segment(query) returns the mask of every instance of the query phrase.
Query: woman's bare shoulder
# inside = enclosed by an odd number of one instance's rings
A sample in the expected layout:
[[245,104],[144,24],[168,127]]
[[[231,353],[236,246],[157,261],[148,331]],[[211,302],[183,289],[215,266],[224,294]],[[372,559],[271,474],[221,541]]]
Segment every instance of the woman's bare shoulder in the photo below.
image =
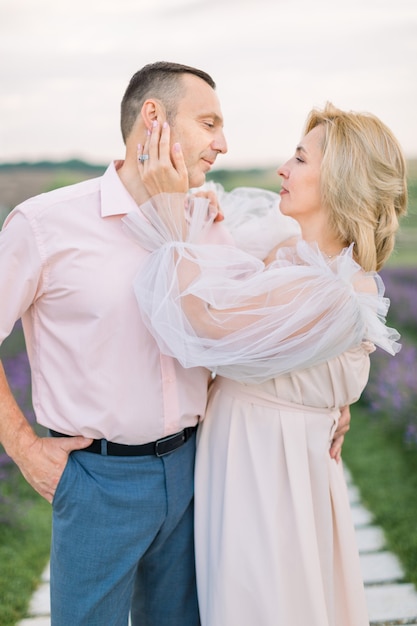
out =
[[378,294],[378,287],[376,279],[374,275],[367,273],[362,270],[356,273],[353,283],[356,291],[368,293],[373,294]]

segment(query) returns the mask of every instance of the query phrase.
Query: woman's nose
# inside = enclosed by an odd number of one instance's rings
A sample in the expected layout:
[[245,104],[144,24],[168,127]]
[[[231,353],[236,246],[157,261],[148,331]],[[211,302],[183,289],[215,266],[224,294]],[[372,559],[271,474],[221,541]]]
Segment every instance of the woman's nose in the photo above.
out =
[[289,171],[286,163],[285,163],[278,168],[277,173],[280,176],[284,178],[288,178]]

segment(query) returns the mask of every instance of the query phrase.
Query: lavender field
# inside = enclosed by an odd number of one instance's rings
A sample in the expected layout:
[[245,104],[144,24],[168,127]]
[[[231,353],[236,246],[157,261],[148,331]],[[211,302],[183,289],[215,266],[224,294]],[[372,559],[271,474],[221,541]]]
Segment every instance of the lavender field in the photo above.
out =
[[363,395],[362,401],[371,415],[388,428],[400,431],[406,448],[417,450],[417,267],[407,267],[405,268],[390,268],[380,272],[386,287],[386,295],[392,300],[388,318],[388,324],[398,329],[402,336],[400,341],[403,349],[394,357],[389,355],[378,349],[372,356],[372,365],[369,383]]
[[[24,344],[21,324],[17,323],[12,334],[2,348],[1,357],[2,363],[7,375],[10,386],[19,405],[31,423],[35,423],[35,418],[31,401],[31,385],[29,364]],[[0,481],[4,480],[7,476],[12,467],[12,463],[0,446]]]

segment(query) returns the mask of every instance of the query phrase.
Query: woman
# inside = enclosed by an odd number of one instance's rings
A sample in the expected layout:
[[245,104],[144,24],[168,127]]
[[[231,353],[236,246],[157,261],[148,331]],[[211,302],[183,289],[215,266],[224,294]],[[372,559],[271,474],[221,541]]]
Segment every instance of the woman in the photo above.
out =
[[390,130],[372,115],[343,112],[328,104],[324,110],[310,112],[303,137],[292,158],[277,171],[282,178],[280,212],[297,220],[303,237],[280,244],[268,254],[267,265],[238,249],[198,245],[199,236],[212,217],[204,199],[187,200],[184,213],[186,173],[178,145],[172,151],[173,168],[167,167],[167,128],[152,134],[144,148],[150,159],[138,167],[150,193],[177,192],[155,196],[142,209],[149,221],[127,217],[127,222],[141,242],[154,250],[141,270],[135,287],[141,310],[163,351],[178,357],[184,366],[205,365],[218,373],[212,385],[206,416],[200,428],[196,466],[196,557],[202,626],[301,626],[364,626],[369,623],[355,538],[342,466],[330,458],[328,452],[341,407],[358,400],[369,374],[369,355],[377,344],[392,354],[398,351],[398,334],[384,325],[388,302],[383,296],[383,286],[376,274],[392,251],[399,216],[406,212],[407,198],[404,155]]

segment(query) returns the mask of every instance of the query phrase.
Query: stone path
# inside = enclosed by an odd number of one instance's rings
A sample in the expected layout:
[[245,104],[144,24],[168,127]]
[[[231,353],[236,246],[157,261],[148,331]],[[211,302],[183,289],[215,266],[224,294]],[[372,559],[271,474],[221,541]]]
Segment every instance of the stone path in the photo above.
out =
[[[354,520],[365,586],[371,626],[417,625],[417,592],[414,586],[404,581],[404,574],[401,566],[396,556],[386,550],[384,535],[381,529],[373,524],[372,515],[361,505],[359,491],[351,480],[349,472],[345,470],[349,489],[351,506]],[[30,605],[27,618],[23,619],[17,626],[50,626],[49,607],[49,566],[43,573],[41,584],[33,596]]]
[[371,513],[361,504],[359,491],[352,482],[349,472],[345,470],[348,484],[351,506],[356,532],[366,593],[370,622],[372,626],[410,625],[417,625],[417,591],[412,584],[404,582],[404,573],[397,557],[386,550],[384,534],[380,528],[374,525]]

